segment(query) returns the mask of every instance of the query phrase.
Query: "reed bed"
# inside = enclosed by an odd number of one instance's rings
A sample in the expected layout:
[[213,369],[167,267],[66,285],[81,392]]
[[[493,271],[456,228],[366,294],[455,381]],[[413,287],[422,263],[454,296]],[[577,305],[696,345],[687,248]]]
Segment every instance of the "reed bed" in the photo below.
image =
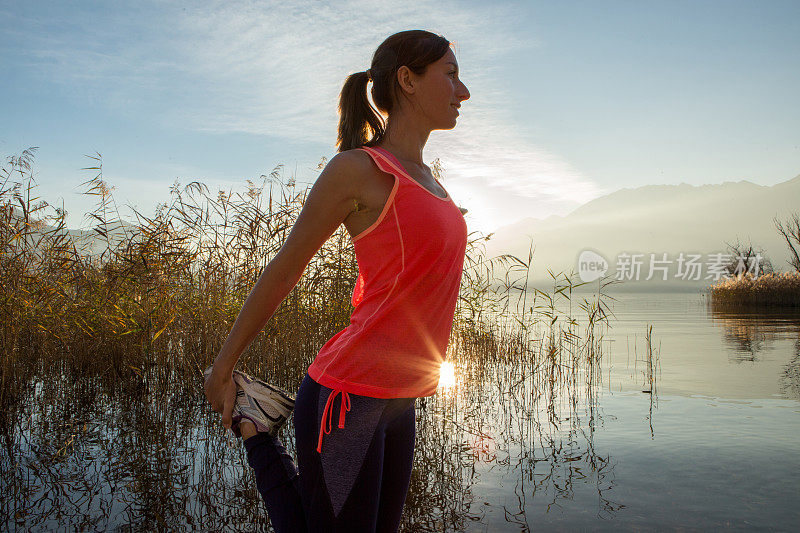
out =
[[[2,285],[0,343],[3,355],[0,404],[7,408],[22,392],[14,388],[28,381],[19,373],[39,363],[62,366],[77,377],[97,376],[111,386],[140,386],[152,367],[162,379],[173,372],[190,381],[215,357],[249,291],[267,262],[278,251],[303,203],[307,191],[298,192],[283,183],[277,168],[258,185],[248,182],[245,192],[211,194],[206,186],[196,182],[171,188],[171,200],[159,206],[152,218],[134,211],[135,222],[123,220],[111,194],[111,187],[103,180],[101,161],[89,169],[97,174],[85,183],[85,193],[97,198],[97,208],[88,217],[95,225],[87,235],[67,232],[64,209],[54,208],[38,198],[30,174],[30,152],[10,162],[0,194],[0,237]],[[298,286],[283,303],[242,360],[247,367],[252,353],[267,354],[268,370],[282,377],[295,377],[320,343],[346,324],[350,313],[347,304],[357,266],[345,232],[340,230],[315,254]],[[8,184],[13,174],[22,174],[23,180]]]
[[720,308],[755,307],[800,307],[800,272],[768,273],[757,277],[749,272],[728,278],[724,278],[709,288],[711,305]]
[[[203,183],[175,184],[153,215],[122,216],[102,172],[102,157],[93,155],[84,192],[96,199],[96,208],[86,216],[93,227],[82,233],[67,230],[64,211],[37,197],[32,168],[35,148],[9,159],[0,176],[0,314],[0,387],[3,493],[0,504],[9,526],[40,527],[59,514],[81,529],[135,522],[148,529],[181,528],[193,524],[266,524],[250,474],[244,469],[241,451],[222,445],[217,415],[208,409],[202,391],[202,370],[214,359],[259,273],[281,247],[309,191],[297,189],[280,166],[239,192],[211,191]],[[601,418],[597,410],[603,332],[610,315],[602,285],[592,300],[575,301],[573,275],[553,274],[553,292],[526,289],[534,253],[525,259],[509,255],[486,258],[483,244],[490,236],[471,233],[448,358],[457,367],[458,385],[419,401],[417,448],[403,530],[464,530],[479,516],[472,492],[477,464],[491,462],[518,471],[521,486],[557,503],[594,474],[600,515],[611,515],[622,506],[608,496],[613,460],[595,449],[592,430]],[[311,260],[299,282],[241,358],[240,367],[294,392],[320,346],[349,322],[357,264],[347,231],[341,226]],[[508,520],[525,524],[524,509],[517,509]],[[294,454],[292,439],[283,441]],[[284,434],[292,435],[291,420]]]

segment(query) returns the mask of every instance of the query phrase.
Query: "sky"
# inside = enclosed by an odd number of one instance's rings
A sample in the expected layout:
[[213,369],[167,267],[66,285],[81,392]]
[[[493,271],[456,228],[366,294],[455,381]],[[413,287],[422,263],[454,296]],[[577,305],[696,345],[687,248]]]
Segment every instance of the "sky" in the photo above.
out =
[[587,201],[620,189],[653,184],[705,184],[745,180],[769,186],[800,175],[800,31],[800,2],[683,1],[517,2],[383,0],[379,2],[266,1],[182,2],[0,1],[0,155],[4,159],[37,145],[34,171],[42,199],[67,207],[70,227],[86,226],[93,199],[81,194],[81,183],[92,177],[90,154],[101,153],[105,179],[113,186],[117,203],[147,212],[168,198],[171,184],[203,181],[213,189],[238,190],[283,164],[282,177],[309,186],[318,174],[318,163],[335,155],[338,94],[347,75],[367,69],[376,46],[393,32],[424,28],[453,41],[462,79],[470,91],[454,130],[432,132],[423,154],[426,164],[438,158],[444,169],[444,184],[457,204],[466,208],[469,231],[488,232],[523,218],[566,214]]

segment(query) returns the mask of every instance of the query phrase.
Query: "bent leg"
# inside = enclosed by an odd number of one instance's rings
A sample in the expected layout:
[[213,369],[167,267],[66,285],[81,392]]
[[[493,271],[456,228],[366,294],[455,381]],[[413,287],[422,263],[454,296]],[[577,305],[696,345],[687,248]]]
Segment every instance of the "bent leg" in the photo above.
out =
[[[298,466],[300,470],[299,485],[309,533],[324,532],[370,533],[376,531],[396,531],[399,525],[412,468],[415,433],[415,398],[381,399],[349,394],[351,409],[347,412],[343,429],[333,422],[330,433],[323,434],[322,454],[317,452],[317,447],[322,414],[332,389],[320,385],[307,376],[303,385],[317,392],[302,398],[299,393],[295,408],[295,428]],[[332,401],[331,410],[339,414],[343,395],[337,394]]]
[[254,469],[257,488],[264,501],[271,524],[277,533],[305,531],[305,522],[304,511],[300,494],[298,471],[292,458],[278,438],[265,433],[259,433],[244,440],[248,463]]
[[378,517],[377,532],[394,532],[398,531],[410,482],[414,456],[416,419],[415,399],[411,399],[410,406],[396,419],[387,425],[384,448],[383,468]]
[[[413,456],[415,425],[414,398],[380,399],[350,394],[351,408],[343,429],[332,423],[332,433],[324,435],[322,456],[316,450],[318,427],[309,440],[298,434],[298,460],[301,471],[301,492],[306,501],[308,531],[345,532],[351,533],[396,532],[398,528],[409,483]],[[319,401],[321,412],[330,389],[323,388]],[[334,412],[338,412],[340,399],[338,395],[333,401]],[[304,477],[307,472],[315,472],[314,476]]]
[[[255,471],[257,487],[264,501],[271,524],[277,533],[303,533],[307,531],[306,517],[307,513],[301,493],[302,489],[301,476],[291,456],[277,437],[273,437],[266,433],[259,433],[244,440],[244,444],[247,451],[248,463]],[[294,414],[295,432],[298,426],[303,427],[314,423],[319,387],[307,374],[296,395]],[[305,477],[315,477],[312,470]]]

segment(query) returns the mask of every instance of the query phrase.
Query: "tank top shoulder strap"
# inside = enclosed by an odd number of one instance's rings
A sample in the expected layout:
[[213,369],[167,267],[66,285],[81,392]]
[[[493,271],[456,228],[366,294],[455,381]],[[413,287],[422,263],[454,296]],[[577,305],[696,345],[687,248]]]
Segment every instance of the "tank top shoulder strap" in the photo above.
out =
[[[381,170],[409,181],[414,186],[422,188],[432,195],[438,197],[438,195],[432,193],[410,176],[402,165],[393,154],[379,147],[371,147],[363,146],[357,149],[360,149],[368,152]],[[439,198],[446,201],[450,198],[440,180],[433,176],[437,184],[445,190],[446,195],[444,198],[440,197]]]
[[377,148],[364,146],[357,149],[363,150],[368,153],[382,171],[407,179],[411,179],[406,174],[398,162],[392,160],[394,159],[384,151]]

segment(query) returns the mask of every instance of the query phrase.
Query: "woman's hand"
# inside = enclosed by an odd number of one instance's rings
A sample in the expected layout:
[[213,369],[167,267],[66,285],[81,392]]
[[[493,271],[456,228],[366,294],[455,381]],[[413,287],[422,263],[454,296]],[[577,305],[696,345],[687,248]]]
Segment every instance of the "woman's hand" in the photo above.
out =
[[218,366],[214,366],[210,374],[206,379],[204,384],[205,394],[212,408],[212,410],[222,415],[222,425],[227,429],[231,429],[232,419],[232,413],[236,398],[236,385],[233,380],[231,374],[226,374],[219,370]]

